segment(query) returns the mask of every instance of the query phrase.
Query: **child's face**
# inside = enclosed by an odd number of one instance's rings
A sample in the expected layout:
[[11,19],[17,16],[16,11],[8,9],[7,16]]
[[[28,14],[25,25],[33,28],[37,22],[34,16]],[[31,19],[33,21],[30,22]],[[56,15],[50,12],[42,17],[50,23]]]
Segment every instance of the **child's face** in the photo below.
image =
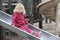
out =
[[23,12],[21,10],[17,10],[18,14],[19,13]]
[[26,15],[22,13],[24,12],[18,11],[17,12],[22,14],[24,15]]

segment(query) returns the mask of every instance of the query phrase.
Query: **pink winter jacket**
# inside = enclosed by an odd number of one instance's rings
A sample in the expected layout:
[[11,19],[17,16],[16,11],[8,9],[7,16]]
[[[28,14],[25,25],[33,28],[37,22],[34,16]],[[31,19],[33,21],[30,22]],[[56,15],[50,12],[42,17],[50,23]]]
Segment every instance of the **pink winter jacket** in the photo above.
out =
[[17,27],[30,33],[33,32],[27,27],[26,26],[28,22],[24,19],[24,17],[23,13],[21,13],[15,12],[14,14],[13,12],[12,19],[12,25],[16,26]]

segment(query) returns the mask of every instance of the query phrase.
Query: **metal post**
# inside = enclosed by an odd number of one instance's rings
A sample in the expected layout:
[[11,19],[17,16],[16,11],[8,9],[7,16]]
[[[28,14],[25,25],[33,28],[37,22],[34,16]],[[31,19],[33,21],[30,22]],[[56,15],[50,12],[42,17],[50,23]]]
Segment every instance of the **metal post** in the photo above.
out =
[[34,17],[35,21],[37,19],[39,19],[39,28],[43,29],[42,28],[42,20],[43,20],[39,7],[37,9],[36,6],[42,1],[40,0],[34,0]]
[[[4,29],[6,28],[3,28],[0,24],[0,40],[6,40],[5,31]],[[4,0],[0,0],[0,10],[2,10],[2,1]]]
[[7,29],[3,28],[3,40],[6,40],[6,30]]
[[12,8],[11,4],[12,0],[8,0],[8,4],[9,14],[12,14]]
[[0,10],[2,10],[2,0],[0,0]]
[[2,26],[0,26],[0,40],[3,40],[3,33]]
[[51,19],[49,19],[49,23],[51,23]]
[[48,21],[46,17],[45,22],[45,23],[49,23],[46,21]]
[[1,25],[0,27],[0,40],[6,40],[5,28],[4,29]]
[[42,25],[43,18],[41,14],[40,13],[38,19],[39,17],[39,28],[43,29],[41,28],[43,28]]

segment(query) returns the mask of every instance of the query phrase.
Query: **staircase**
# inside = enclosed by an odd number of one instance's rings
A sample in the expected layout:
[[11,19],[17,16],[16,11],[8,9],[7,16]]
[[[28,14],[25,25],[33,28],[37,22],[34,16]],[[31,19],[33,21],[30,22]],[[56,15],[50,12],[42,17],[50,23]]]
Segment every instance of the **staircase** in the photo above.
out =
[[37,5],[39,6],[37,7],[40,7],[40,13],[42,14],[47,18],[55,21],[56,15],[56,8],[59,1],[60,3],[60,0],[51,0],[47,2],[42,4],[41,3]]

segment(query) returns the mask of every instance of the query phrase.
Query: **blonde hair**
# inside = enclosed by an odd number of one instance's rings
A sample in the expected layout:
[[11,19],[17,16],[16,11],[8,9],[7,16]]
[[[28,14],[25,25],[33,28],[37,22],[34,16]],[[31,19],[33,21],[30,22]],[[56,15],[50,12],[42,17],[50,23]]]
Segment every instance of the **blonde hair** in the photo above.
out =
[[13,11],[14,12],[22,12],[24,15],[26,13],[25,9],[22,3],[19,3],[19,5],[18,3]]

